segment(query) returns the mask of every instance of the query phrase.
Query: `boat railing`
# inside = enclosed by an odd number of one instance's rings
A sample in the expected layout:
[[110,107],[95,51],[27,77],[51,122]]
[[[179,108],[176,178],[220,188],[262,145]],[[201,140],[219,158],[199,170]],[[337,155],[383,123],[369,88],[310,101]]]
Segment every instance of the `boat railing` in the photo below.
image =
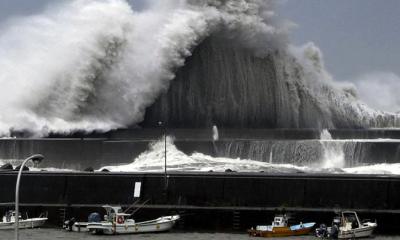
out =
[[47,212],[42,212],[39,216],[38,218],[48,218],[48,212],[46,211]]

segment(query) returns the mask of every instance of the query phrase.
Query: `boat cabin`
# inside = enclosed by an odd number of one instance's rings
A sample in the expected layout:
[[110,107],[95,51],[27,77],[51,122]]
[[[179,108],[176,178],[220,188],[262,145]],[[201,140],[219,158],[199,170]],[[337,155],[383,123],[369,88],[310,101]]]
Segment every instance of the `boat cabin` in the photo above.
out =
[[106,205],[102,207],[105,208],[105,209],[107,213],[104,217],[104,220],[110,222],[115,222],[119,224],[122,224],[127,220],[125,219],[131,215],[123,212],[121,207],[119,206],[114,206]]
[[[7,211],[5,215],[3,217],[2,221],[5,222],[15,222],[15,211],[9,210],[11,211]],[[21,219],[22,218],[20,214],[19,219]]]
[[286,227],[288,224],[288,217],[285,215],[277,215],[279,216],[275,216],[273,223],[272,221],[272,226],[275,227]]
[[346,230],[358,228],[362,225],[360,222],[356,212],[352,211],[345,211],[347,212],[342,212],[341,221],[341,225],[344,230]]

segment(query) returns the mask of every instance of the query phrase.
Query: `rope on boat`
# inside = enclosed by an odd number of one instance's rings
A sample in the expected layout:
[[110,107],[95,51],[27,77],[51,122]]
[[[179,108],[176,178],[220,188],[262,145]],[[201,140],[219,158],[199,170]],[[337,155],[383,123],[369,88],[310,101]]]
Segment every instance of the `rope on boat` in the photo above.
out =
[[150,199],[148,199],[144,202],[129,215],[131,216],[143,207]]
[[137,204],[140,200],[139,198],[138,200],[137,200],[127,208],[124,212],[125,213],[126,213]]

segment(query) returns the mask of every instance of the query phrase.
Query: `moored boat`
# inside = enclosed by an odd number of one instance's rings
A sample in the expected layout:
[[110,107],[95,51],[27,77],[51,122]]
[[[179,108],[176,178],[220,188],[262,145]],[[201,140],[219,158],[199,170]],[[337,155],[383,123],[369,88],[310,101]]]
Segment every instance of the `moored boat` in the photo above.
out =
[[320,228],[316,229],[316,236],[324,238],[345,239],[363,238],[370,237],[377,226],[377,222],[372,222],[368,220],[360,221],[358,216],[356,212],[352,211],[344,211],[334,218],[333,222],[331,227],[326,227],[323,223]]
[[352,211],[346,211],[341,213],[341,226],[339,227],[339,231],[338,238],[341,239],[346,239],[361,238],[370,237],[377,226],[377,222],[365,221],[361,222],[356,212]]
[[64,222],[63,228],[68,231],[77,232],[86,232],[88,231],[87,226],[88,222],[79,222],[74,219],[76,218],[72,218]]
[[279,215],[275,216],[274,220],[271,225],[260,225],[253,229],[253,228],[248,230],[248,235],[256,237],[277,237],[296,236],[309,234],[316,222],[302,223],[300,222],[299,224],[289,225],[289,217],[286,215]]
[[[19,227],[20,229],[29,228],[34,228],[42,226],[46,222],[48,218],[43,215],[42,213],[39,217],[35,218],[29,218],[23,219],[19,213]],[[0,230],[13,229],[14,229],[15,225],[16,216],[15,215],[15,211],[7,211],[5,215],[3,216],[2,221],[1,223],[0,221]]]
[[98,234],[124,234],[139,233],[156,232],[160,232],[169,231],[180,218],[180,215],[164,216],[160,217],[156,219],[147,221],[140,222],[136,222],[134,219],[130,219],[130,214],[123,213],[121,207],[117,206],[103,206],[106,210],[108,214],[104,217],[104,221],[100,221],[96,222],[92,221],[87,223],[87,229],[92,232]]

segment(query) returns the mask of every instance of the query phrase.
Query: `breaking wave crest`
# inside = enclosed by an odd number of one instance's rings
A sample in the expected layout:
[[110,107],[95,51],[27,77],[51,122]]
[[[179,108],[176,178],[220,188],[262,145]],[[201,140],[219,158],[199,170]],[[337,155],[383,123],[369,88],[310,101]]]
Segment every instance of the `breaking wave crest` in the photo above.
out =
[[[77,0],[51,6],[42,14],[13,20],[3,27],[0,37],[0,110],[0,135],[9,135],[11,131],[27,130],[40,135],[56,132],[107,130],[133,125],[143,121],[146,110],[162,92],[167,91],[171,80],[175,77],[176,70],[182,67],[196,46],[212,34],[223,35],[229,41],[233,40],[259,58],[279,52],[283,52],[290,57],[283,58],[281,65],[290,72],[288,79],[279,79],[287,82],[293,108],[280,110],[306,113],[308,109],[304,109],[304,100],[298,97],[299,92],[306,96],[311,105],[316,105],[321,114],[316,117],[323,119],[320,127],[354,126],[359,127],[391,127],[400,125],[396,115],[372,110],[358,101],[350,90],[337,88],[324,68],[320,51],[312,43],[302,47],[289,46],[286,37],[290,24],[277,18],[273,10],[274,1],[248,0],[156,1],[144,10],[136,11],[124,0]],[[288,127],[305,127],[300,124],[288,124]],[[290,61],[296,62],[294,68]],[[294,116],[291,121],[297,121]]]
[[128,3],[122,0],[76,0],[71,2],[50,7],[42,14],[12,21],[0,37],[1,99],[0,131],[5,135],[10,130],[27,130],[44,134],[50,131],[65,132],[76,130],[107,130],[140,122],[143,118],[145,108],[150,105],[161,92],[167,90],[169,83],[174,77],[174,70],[182,66],[194,47],[203,39],[222,26],[228,32],[238,30],[238,38],[242,38],[249,46],[253,46],[261,34],[271,39],[280,34],[278,29],[265,23],[264,18],[270,18],[273,13],[268,11],[268,4],[261,1],[193,1],[192,3],[183,1],[172,1],[156,3],[148,9],[138,12],[133,11]]

